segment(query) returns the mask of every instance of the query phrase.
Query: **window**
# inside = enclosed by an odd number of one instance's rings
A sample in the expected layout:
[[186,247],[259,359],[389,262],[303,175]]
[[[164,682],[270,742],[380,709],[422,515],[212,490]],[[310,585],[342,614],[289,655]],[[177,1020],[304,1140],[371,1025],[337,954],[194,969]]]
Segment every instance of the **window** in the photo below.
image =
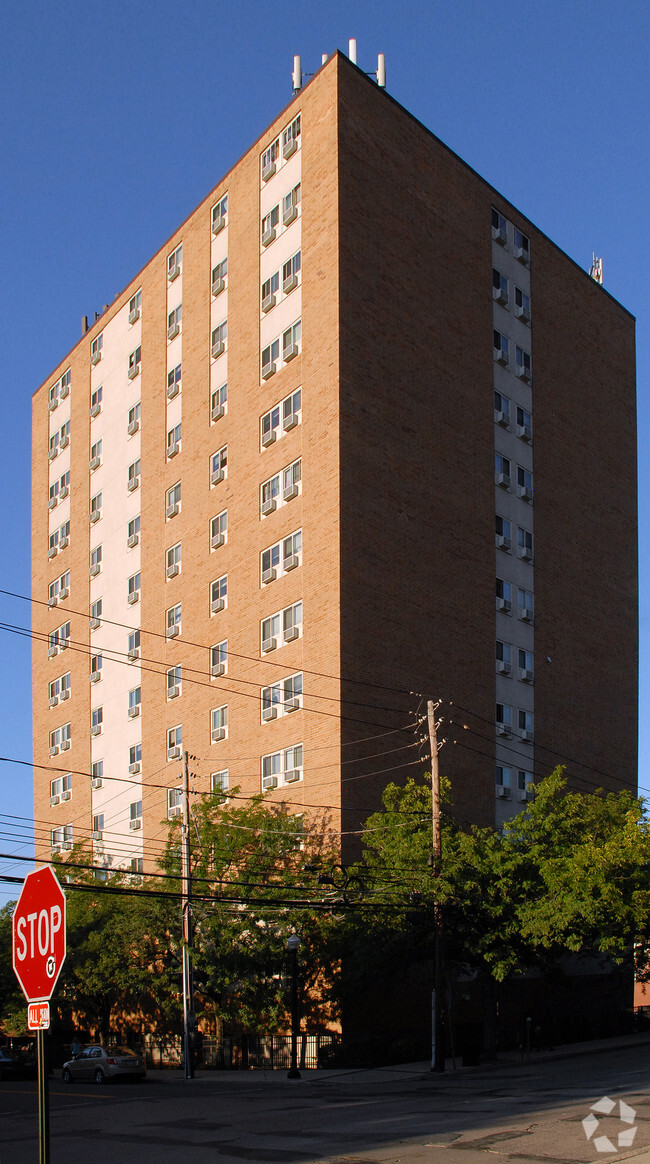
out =
[[102,357],[103,343],[103,334],[100,334],[91,344],[91,351],[90,360],[92,366],[98,364]]
[[283,288],[283,293],[288,294],[298,286],[301,267],[301,251],[299,251],[290,259],[284,263],[282,272]]
[[495,523],[496,543],[497,547],[507,552],[511,551],[512,541],[511,522],[497,514],[495,518]]
[[132,492],[139,487],[140,482],[141,464],[141,460],[139,457],[137,460],[130,464],[128,468],[127,487],[128,491]]
[[262,246],[266,247],[272,243],[276,238],[280,217],[280,208],[278,203],[267,214],[262,217],[261,226],[261,234]]
[[261,689],[261,717],[263,722],[268,721],[282,715],[288,714],[302,707],[302,700],[303,680],[302,673],[298,673]]
[[519,679],[526,682],[532,681],[534,669],[533,656],[533,652],[520,648],[518,650],[518,657]]
[[226,445],[217,452],[211,456],[210,465],[210,480],[211,486],[218,484],[227,476],[227,466],[228,462],[227,447]]
[[211,774],[211,789],[212,793],[226,794],[228,792],[229,784],[229,773],[228,768]]
[[496,640],[496,669],[499,674],[510,675],[512,670],[512,650],[511,645],[500,640]]
[[512,726],[512,710],[511,706],[498,703],[496,705],[496,723],[499,734],[507,735],[511,732]]
[[179,481],[166,492],[166,518],[170,519],[175,516],[180,512],[181,504],[181,484]]
[[495,453],[495,480],[497,485],[505,489],[509,489],[511,482],[511,468],[509,459],[499,453]]
[[262,379],[267,379],[276,372],[280,351],[280,342],[278,337],[269,345],[263,349],[262,356]]
[[228,732],[228,707],[225,705],[211,710],[211,742],[217,742],[227,738]]
[[227,225],[228,195],[216,203],[212,210],[212,234],[217,235]]
[[211,647],[211,677],[219,677],[227,673],[228,665],[228,642],[225,640]]
[[532,772],[518,769],[517,776],[518,791],[526,793],[526,799],[532,798],[532,786],[534,782],[534,777]]
[[496,609],[505,613],[509,613],[512,608],[512,588],[511,583],[498,577],[496,579]]
[[517,435],[522,439],[528,442],[532,441],[532,413],[517,405],[516,412]]
[[127,547],[132,548],[138,544],[139,539],[141,519],[139,514],[128,522],[127,529]]
[[297,147],[301,129],[301,118],[299,114],[294,120],[282,133],[282,154],[284,160],[290,157]]
[[529,238],[515,227],[514,236],[514,256],[525,265],[528,265],[530,258],[530,247]]
[[302,556],[302,532],[300,529],[275,545],[263,551],[261,555],[261,580],[263,585],[273,581],[277,577],[295,568],[301,564]]
[[262,519],[267,516],[277,508],[295,498],[301,491],[301,458],[290,464],[263,484],[260,491],[260,506]]
[[59,432],[58,430],[49,438],[48,451],[48,458],[51,462],[58,454],[59,448]]
[[510,421],[510,399],[499,392],[494,391],[494,418],[496,423],[508,428]]
[[182,689],[182,668],[179,664],[166,671],[166,692],[167,700],[180,696]]
[[227,343],[227,336],[228,332],[226,319],[219,324],[212,332],[211,339],[211,354],[213,359],[216,359],[226,351]]
[[227,510],[224,510],[210,521],[210,542],[211,552],[227,543],[228,519]]
[[141,403],[139,400],[128,412],[127,434],[130,436],[134,435],[138,430],[140,426],[141,408]]
[[500,214],[494,207],[491,212],[492,216],[492,238],[501,245],[505,246],[507,242],[507,221],[504,216]]
[[226,257],[212,268],[211,287],[211,294],[216,297],[225,289],[228,266],[228,261]]
[[261,442],[262,448],[267,447],[280,437],[298,425],[301,420],[301,388],[297,390],[287,397],[283,401],[261,417]]
[[70,622],[67,622],[49,634],[48,639],[48,657],[54,657],[58,652],[58,650],[64,650],[69,646],[70,634]]
[[56,851],[63,847],[65,849],[71,849],[73,842],[73,828],[72,824],[68,824],[56,828],[51,831],[51,848]]
[[283,197],[282,204],[282,211],[283,227],[288,227],[298,216],[301,197],[301,186],[299,182],[288,194]]
[[276,170],[276,164],[279,157],[280,147],[279,148],[279,137],[262,153],[261,162],[262,180],[267,181],[272,177]]
[[533,536],[532,532],[522,527],[518,527],[517,532],[517,536],[518,556],[526,561],[532,561],[533,555]]
[[50,782],[50,804],[54,800],[58,803],[59,799],[70,800],[72,792],[72,774],[68,773],[55,779]]
[[101,439],[91,445],[89,467],[90,471],[93,472],[100,466],[102,458],[102,441]]
[[531,742],[533,735],[533,712],[522,709],[517,709],[517,726],[522,739]]
[[169,756],[169,753],[175,751],[176,756],[180,756],[182,745],[182,725],[174,727],[167,730],[167,744],[168,758],[174,758]]
[[49,734],[49,753],[51,757],[57,754],[61,750],[66,750],[70,747],[71,735],[71,726],[69,723],[53,730]]
[[511,786],[511,769],[500,765],[496,765],[495,772],[496,784],[497,788],[501,787],[509,790]]
[[104,827],[105,815],[102,813],[93,815],[93,825],[92,829],[93,835],[93,840],[101,840]]
[[518,346],[516,346],[516,375],[529,383],[532,378],[531,359],[530,354]]
[[303,772],[303,745],[299,744],[288,748],[262,757],[262,788],[265,790],[276,787],[282,783],[291,783],[302,778]]
[[508,279],[495,268],[493,268],[493,299],[502,306],[508,307]]
[[141,585],[141,574],[140,571],[129,577],[127,584],[127,602],[131,605],[139,601]]
[[102,408],[103,396],[103,386],[98,386],[91,394],[90,403],[91,401],[91,407],[90,411],[91,419],[94,419],[100,412]]
[[70,422],[68,419],[61,427],[59,431],[59,447],[62,451],[69,444],[70,434]]
[[142,293],[140,289],[133,298],[132,297],[129,303],[129,310],[128,321],[130,325],[133,325],[138,319],[140,317],[142,301]]
[[91,771],[92,775],[93,787],[101,787],[101,783],[103,778],[103,761],[101,759],[92,763]]
[[531,318],[530,307],[530,297],[518,287],[515,285],[515,315],[525,323],[529,323]]
[[53,707],[57,705],[59,700],[63,701],[69,698],[71,689],[71,674],[68,672],[53,681],[48,685],[49,697],[49,706]]
[[181,632],[182,616],[181,603],[179,603],[166,611],[166,635],[167,639],[179,636]]
[[129,774],[136,774],[139,772],[142,759],[142,745],[140,742],[130,746],[129,751]]
[[103,658],[101,654],[95,654],[90,656],[90,680],[92,684],[102,679]]
[[129,632],[127,637],[128,647],[128,655],[129,661],[133,661],[139,656],[140,644],[140,629]]
[[59,485],[59,481],[58,479],[49,487],[49,509],[55,508],[58,503]]
[[167,459],[171,459],[180,451],[181,445],[181,424],[180,422],[167,432],[167,438],[166,453]]
[[51,607],[57,605],[59,600],[63,600],[68,597],[70,585],[70,571],[67,571],[51,583],[48,588],[48,606]]
[[168,817],[171,819],[182,815],[182,790],[173,788],[168,790]]
[[168,314],[168,322],[167,337],[170,342],[180,333],[182,320],[182,304],[180,304]]
[[494,328],[493,335],[493,345],[494,359],[504,366],[508,364],[509,356],[509,343],[508,338],[499,331]]
[[167,377],[167,399],[173,399],[180,392],[182,385],[182,365],[180,362],[177,366],[169,371]]
[[141,346],[139,346],[129,355],[128,362],[128,377],[131,381],[136,378],[140,371],[141,359]]
[[222,418],[226,411],[227,407],[227,383],[224,383],[217,389],[211,393],[210,400],[210,416],[211,424]]
[[282,338],[282,356],[284,363],[288,362],[296,356],[300,352],[301,336],[301,320],[299,320],[285,331]]
[[182,243],[168,256],[167,265],[168,280],[171,282],[180,275],[182,267]]
[[134,828],[134,821],[141,825],[142,815],[142,800],[130,803],[129,810],[130,826]]
[[518,587],[517,593],[518,603],[518,615],[521,620],[529,622],[533,622],[534,610],[534,598],[533,593],[524,588]]
[[91,734],[95,735],[100,734],[103,724],[103,707],[99,706],[91,709]]
[[90,604],[90,614],[89,625],[91,630],[97,629],[100,625],[103,602],[101,597]]
[[227,605],[227,574],[212,582],[210,586],[210,604],[211,614],[215,614],[223,610]]
[[90,521],[94,522],[100,519],[102,515],[102,492],[100,491],[91,498],[90,507]]
[[262,312],[266,313],[274,307],[276,303],[276,298],[279,291],[279,271],[275,271],[262,285],[261,294],[261,306]]
[[130,718],[134,718],[138,716],[140,712],[141,700],[141,687],[137,686],[129,691],[128,700],[128,714]]
[[532,503],[533,497],[533,476],[531,471],[519,465],[517,467],[517,494],[523,499]]
[[50,388],[48,396],[48,407],[51,412],[58,406],[59,400],[59,384],[58,382]]
[[180,573],[181,569],[182,549],[182,543],[178,542],[166,551],[166,573],[167,579],[171,579]]
[[276,509],[280,492],[280,474],[277,474],[261,485],[261,514],[262,518],[268,515]]

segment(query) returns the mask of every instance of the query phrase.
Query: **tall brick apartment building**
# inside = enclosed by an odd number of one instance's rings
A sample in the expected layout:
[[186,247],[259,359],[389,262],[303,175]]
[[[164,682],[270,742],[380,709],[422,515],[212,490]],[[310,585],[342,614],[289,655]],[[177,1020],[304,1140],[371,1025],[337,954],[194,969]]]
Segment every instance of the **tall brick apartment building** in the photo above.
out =
[[378,803],[382,785],[423,769],[413,721],[421,696],[441,699],[447,743],[440,756],[460,819],[497,824],[522,807],[530,782],[564,758],[577,788],[636,786],[636,511],[634,319],[500,195],[346,58],[334,55],[93,325],[35,394],[33,421],[33,538],[35,795],[39,857],[91,837],[97,861],[138,870],[160,851],[168,818],[180,812],[180,755],[190,751],[193,795],[218,787],[285,800],[296,814],[316,814],[346,842]]

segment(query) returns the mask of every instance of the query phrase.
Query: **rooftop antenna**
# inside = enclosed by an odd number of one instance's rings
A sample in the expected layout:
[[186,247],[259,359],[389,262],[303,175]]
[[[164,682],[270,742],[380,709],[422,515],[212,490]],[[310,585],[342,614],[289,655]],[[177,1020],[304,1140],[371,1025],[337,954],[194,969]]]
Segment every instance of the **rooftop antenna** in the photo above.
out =
[[601,285],[603,284],[603,261],[602,257],[598,258],[596,257],[595,252],[592,252],[592,262],[589,274],[594,281]]
[[294,94],[300,91],[302,87],[302,80],[301,57],[298,55],[294,55],[293,63],[292,82],[293,90]]
[[327,62],[328,58],[328,54],[326,53],[322,53],[321,58],[321,65],[323,65]]
[[349,48],[348,55],[351,62],[356,65],[357,63],[357,43],[356,38],[349,38]]
[[386,87],[386,78],[385,53],[379,53],[378,56],[376,76],[378,87],[385,89]]

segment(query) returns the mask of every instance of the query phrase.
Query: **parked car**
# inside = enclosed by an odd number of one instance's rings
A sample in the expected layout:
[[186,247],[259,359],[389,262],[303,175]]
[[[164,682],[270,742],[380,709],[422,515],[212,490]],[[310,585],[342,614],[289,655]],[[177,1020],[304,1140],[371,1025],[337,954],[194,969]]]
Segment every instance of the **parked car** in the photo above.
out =
[[62,1070],[62,1079],[66,1084],[76,1080],[93,1081],[100,1085],[110,1079],[119,1078],[134,1078],[143,1079],[147,1076],[144,1059],[128,1048],[123,1046],[108,1049],[100,1045],[90,1045],[64,1064]]
[[34,1078],[38,1072],[35,1057],[19,1049],[15,1049],[5,1046],[0,1048],[0,1080],[24,1078]]

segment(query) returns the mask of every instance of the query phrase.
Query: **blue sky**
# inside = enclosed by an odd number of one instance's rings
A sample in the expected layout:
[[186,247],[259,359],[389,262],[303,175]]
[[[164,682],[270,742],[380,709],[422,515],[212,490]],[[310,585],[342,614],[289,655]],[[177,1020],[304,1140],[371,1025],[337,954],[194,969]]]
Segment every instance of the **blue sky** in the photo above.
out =
[[[348,37],[357,36],[359,66],[372,72],[379,51],[386,52],[388,91],[587,269],[594,251],[604,259],[605,287],[638,317],[639,444],[643,450],[650,428],[647,394],[650,333],[647,290],[650,72],[647,65],[650,7],[645,3],[586,0],[413,2],[406,0],[307,0],[285,7],[254,0],[190,1],[144,0],[102,8],[71,0],[49,3],[5,7],[0,54],[3,117],[0,132],[3,277],[0,281],[2,342],[5,353],[4,502],[0,511],[4,589],[27,595],[30,589],[30,414],[32,393],[80,336],[80,319],[111,300],[291,98],[292,54],[300,53],[305,74],[318,68],[322,53],[347,48]],[[0,630],[5,678],[1,711],[3,756],[26,760],[31,757],[30,641]],[[32,807],[30,769],[1,762],[0,853],[25,854]],[[649,786],[647,710],[650,651],[645,596],[648,567],[647,468],[640,464],[641,623],[640,786]],[[28,626],[29,604],[0,595],[0,622]],[[0,872],[24,873],[26,866],[0,859]],[[0,886],[0,903],[16,893]]]

